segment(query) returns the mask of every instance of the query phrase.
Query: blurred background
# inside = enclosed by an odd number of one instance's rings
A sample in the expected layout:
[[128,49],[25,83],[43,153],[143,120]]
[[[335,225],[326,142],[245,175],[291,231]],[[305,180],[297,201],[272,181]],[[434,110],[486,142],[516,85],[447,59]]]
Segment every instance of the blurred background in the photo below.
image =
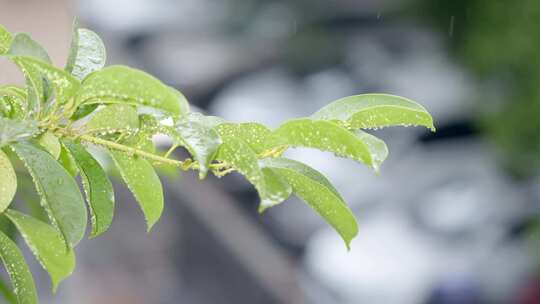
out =
[[[359,219],[360,231],[349,253],[336,233],[297,198],[257,215],[258,194],[239,175],[199,182],[191,172],[178,177],[163,176],[167,201],[163,218],[148,236],[141,212],[125,187],[118,183],[116,218],[109,233],[79,246],[77,270],[53,298],[47,275],[33,262],[43,303],[194,303],[417,304],[506,303],[527,304],[540,303],[540,107],[540,2],[536,0],[506,1],[480,0],[218,0],[0,0],[0,22],[13,32],[28,32],[49,50],[54,63],[63,67],[68,52],[72,20],[77,15],[81,24],[101,34],[108,48],[108,64],[126,64],[145,70],[181,90],[195,106],[232,121],[260,121],[274,128],[287,119],[309,115],[324,105],[342,96],[372,92],[383,92],[405,96],[423,104],[433,115],[439,132],[432,133],[420,128],[392,128],[375,131],[389,145],[390,155],[378,176],[359,164],[311,150],[291,150],[287,156],[301,159],[326,174],[346,199]],[[9,65],[1,61],[0,82],[22,82],[22,77]]]

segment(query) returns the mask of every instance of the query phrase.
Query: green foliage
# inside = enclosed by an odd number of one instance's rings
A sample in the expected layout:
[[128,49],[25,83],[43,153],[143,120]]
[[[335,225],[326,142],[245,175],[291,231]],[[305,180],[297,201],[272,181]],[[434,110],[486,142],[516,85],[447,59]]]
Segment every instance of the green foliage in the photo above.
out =
[[89,237],[94,237],[99,235],[108,229],[112,222],[114,211],[114,196],[113,187],[104,170],[100,165],[85,148],[84,146],[71,140],[65,139],[64,145],[68,154],[80,171],[82,183],[91,215],[92,230]]
[[48,153],[42,150],[29,142],[20,142],[10,145],[14,152],[24,163],[34,182],[37,191],[41,198],[41,203],[47,214],[52,224],[57,227],[64,237],[68,246],[73,247],[83,238],[87,222],[86,208],[78,186],[72,176]]
[[10,161],[5,153],[0,150],[0,211],[4,212],[3,211],[7,209],[15,195],[17,187],[17,179],[16,174]]
[[17,246],[7,235],[0,231],[0,257],[4,265],[11,280],[17,303],[22,304],[32,304],[38,302],[38,298],[37,293],[32,275],[25,261],[21,251]]
[[[295,194],[310,206],[339,233],[348,248],[358,229],[356,219],[342,197],[323,175],[304,163],[281,157],[291,147],[313,148],[355,160],[377,170],[388,155],[388,149],[383,141],[361,130],[396,125],[419,125],[434,129],[431,117],[421,105],[402,97],[378,94],[352,96],[331,103],[310,117],[287,121],[274,130],[256,122],[232,123],[217,117],[190,112],[187,100],[181,93],[142,71],[122,66],[105,67],[105,49],[99,37],[90,30],[75,28],[69,59],[64,70],[52,66],[45,51],[26,34],[12,35],[0,26],[0,53],[19,67],[26,79],[26,87],[0,86],[0,209],[0,220],[9,219],[20,233],[33,253],[50,275],[53,289],[75,269],[74,248],[84,236],[88,218],[85,202],[75,178],[79,174],[90,214],[91,230],[89,237],[93,238],[107,231],[113,219],[115,205],[113,187],[105,171],[90,152],[89,147],[98,148],[111,156],[121,176],[142,209],[149,230],[160,218],[165,203],[161,182],[155,168],[163,166],[185,170],[198,170],[201,180],[209,174],[221,177],[233,172],[243,175],[258,191],[260,198],[259,212],[279,204]],[[11,233],[7,225],[0,225],[0,254],[11,278],[14,296],[2,289],[9,301],[16,303],[38,303],[32,277],[17,247],[6,234]],[[31,178],[47,217],[36,219],[39,214],[32,206],[32,216],[14,210],[12,203],[17,187],[17,178],[28,174],[14,171],[15,157],[20,159]],[[151,138],[159,134],[168,136],[174,145],[164,154],[157,152]],[[184,147],[191,157],[181,160],[170,157],[177,147]],[[25,192],[20,195],[26,201]]]
[[20,232],[33,253],[50,275],[53,286],[53,291],[55,291],[61,281],[72,273],[75,267],[75,257],[73,249],[66,249],[64,240],[61,234],[51,226],[30,216],[26,215],[14,210],[8,210],[5,214],[17,228]]
[[357,223],[354,216],[341,196],[325,177],[317,171],[304,164],[290,159],[282,158],[268,158],[261,160],[261,165],[272,170],[274,172],[285,179],[291,186],[294,192],[327,221],[341,236],[349,248],[351,240],[356,236],[358,230]]

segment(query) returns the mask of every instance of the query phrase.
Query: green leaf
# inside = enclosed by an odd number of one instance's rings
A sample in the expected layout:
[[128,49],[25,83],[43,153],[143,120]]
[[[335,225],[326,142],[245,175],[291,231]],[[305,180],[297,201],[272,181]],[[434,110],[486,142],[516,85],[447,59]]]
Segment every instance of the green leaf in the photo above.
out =
[[69,150],[79,168],[81,175],[83,186],[85,192],[91,215],[92,230],[90,237],[95,237],[108,230],[112,222],[114,211],[114,192],[112,184],[101,166],[82,145],[73,141],[63,140],[64,144]]
[[99,70],[105,66],[106,58],[106,50],[102,40],[100,38],[96,33],[88,29],[82,28],[75,28],[71,44],[70,53],[68,59],[67,64],[65,69],[75,77],[81,80],[85,78],[89,73]]
[[330,121],[305,119],[297,119],[286,122],[274,131],[272,142],[274,146],[283,145],[288,145],[296,147],[307,147],[319,149],[319,150],[332,152],[339,156],[346,157],[362,162],[370,166],[374,166],[369,147],[358,137],[349,131],[335,123]]
[[122,66],[110,66],[98,71],[94,72],[86,77],[83,81],[81,89],[78,98],[78,105],[99,103],[100,104],[114,103],[129,104],[139,106],[147,106],[175,115],[180,115],[185,114],[185,110],[187,106],[185,99],[181,99],[176,91],[165,85],[152,76],[142,71]]
[[415,125],[424,126],[434,131],[433,119],[424,107],[414,101],[398,96],[383,94],[366,94],[346,97],[333,102],[324,107],[311,116],[312,118],[326,120],[336,120],[344,122],[347,127],[353,129],[377,128],[391,126],[408,126]]
[[0,111],[4,112],[6,117],[18,119],[24,118],[26,114],[25,111],[27,107],[27,93],[25,89],[16,86],[10,85],[5,86],[0,86]]
[[8,237],[4,233],[0,232],[0,257],[2,260],[12,283],[13,289],[19,304],[38,304],[38,297],[33,278],[21,252],[14,242]]
[[66,170],[71,176],[76,177],[78,173],[78,169],[77,165],[75,161],[65,146],[61,144],[61,150],[60,155],[58,160]]
[[17,299],[15,295],[11,289],[7,285],[3,280],[0,280],[0,293],[9,304],[17,304]]
[[180,109],[180,114],[184,114],[189,113],[190,109],[189,107],[189,103],[187,99],[181,92],[174,88],[169,86],[169,90],[175,95],[178,101]]
[[244,141],[258,154],[263,152],[269,148],[268,143],[269,139],[271,136],[272,131],[264,125],[257,123],[223,123],[216,127],[217,131],[222,135],[232,136],[240,138]]
[[175,144],[185,147],[199,164],[199,176],[201,179],[205,177],[208,171],[208,167],[213,160],[221,143],[219,135],[214,128],[218,121],[213,117],[204,115],[197,113],[189,113],[188,115],[178,120],[174,126],[170,128],[165,128],[166,132],[171,138]]
[[0,26],[0,55],[7,52],[9,49],[12,42],[12,35],[8,32],[6,28],[1,25]]
[[356,130],[355,133],[360,140],[365,143],[368,149],[372,159],[372,165],[375,171],[378,172],[380,166],[388,156],[388,149],[384,141],[366,132],[360,130]]
[[49,274],[52,282],[52,290],[55,292],[60,282],[67,277],[72,274],[75,267],[75,257],[73,249],[66,250],[65,243],[61,234],[53,227],[46,223],[14,210],[8,210],[5,214],[17,228],[20,232],[28,246],[40,263]]
[[58,139],[53,133],[49,132],[43,132],[37,139],[37,143],[48,152],[56,159],[60,159],[59,158],[61,151],[61,147],[60,143]]
[[52,62],[46,50],[29,36],[28,34],[23,33],[19,33],[14,36],[10,47],[8,53],[9,55],[18,56],[30,57],[35,58],[41,61],[49,64]]
[[144,214],[147,224],[147,229],[149,232],[153,225],[157,222],[161,215],[164,207],[164,200],[161,182],[152,165],[147,161],[140,157],[127,155],[127,153],[110,150],[110,153],[123,179],[138,202]]
[[[39,112],[41,107],[40,103],[46,101],[50,95],[50,89],[46,79],[44,79],[40,72],[31,65],[23,65],[19,62],[15,62],[23,72],[26,80],[28,96],[28,110],[35,112]],[[50,57],[44,49],[27,34],[22,33],[15,35],[9,50],[6,55],[9,59],[13,59],[13,57],[23,57],[34,58],[44,63],[51,63]]]
[[0,147],[12,142],[23,140],[32,137],[39,131],[37,126],[37,122],[29,120],[17,120],[4,118],[0,117]]
[[4,211],[10,204],[14,197],[17,189],[17,177],[10,160],[4,152],[0,149],[0,213]]
[[[271,169],[267,168],[262,168],[262,170],[264,177],[265,188],[267,189],[267,193],[271,196],[267,199],[262,200],[259,206],[259,212],[262,213],[267,209],[276,205],[284,201],[289,198],[292,193],[292,188],[290,184],[282,177]],[[272,189],[269,192],[268,189]]]
[[223,142],[218,151],[216,159],[232,167],[246,178],[255,187],[259,194],[261,201],[259,208],[261,213],[267,208],[278,204],[287,199],[288,195],[286,190],[287,186],[282,183],[270,173],[265,174],[259,166],[257,155],[246,142],[241,139],[234,136],[228,136],[223,133],[222,138]]
[[41,204],[47,212],[52,224],[59,229],[68,245],[74,247],[83,237],[85,232],[87,221],[87,216],[85,204],[77,184],[73,178],[51,155],[29,143],[20,142],[12,145],[11,146],[17,155],[24,163],[32,177],[37,190],[41,197]]
[[350,248],[350,242],[358,234],[358,226],[355,218],[353,214],[337,191],[324,176],[312,168],[302,163],[293,160],[282,158],[268,158],[260,161],[261,166],[271,169],[282,177],[291,185],[294,192],[303,200],[326,220],[341,236],[345,242],[347,247]]
[[246,179],[254,185],[262,199],[264,198],[266,193],[263,174],[258,164],[257,154],[242,140],[233,136],[228,137],[223,137],[223,142],[218,151],[216,159],[225,163],[235,168],[240,173],[246,177]]
[[[9,56],[23,71],[27,77],[31,78],[33,84],[40,77],[47,79],[52,86],[55,92],[55,102],[56,106],[67,104],[75,95],[79,88],[80,84],[78,80],[66,72],[38,59],[22,56]],[[37,88],[39,88],[38,84]]]
[[121,131],[136,131],[139,127],[139,119],[137,111],[133,106],[125,104],[112,104],[104,107],[93,115],[85,126],[86,131],[109,133],[113,133]]
[[75,121],[85,117],[90,114],[97,108],[98,108],[99,104],[92,104],[90,105],[83,105],[76,108],[73,114],[72,116],[71,114],[70,120]]

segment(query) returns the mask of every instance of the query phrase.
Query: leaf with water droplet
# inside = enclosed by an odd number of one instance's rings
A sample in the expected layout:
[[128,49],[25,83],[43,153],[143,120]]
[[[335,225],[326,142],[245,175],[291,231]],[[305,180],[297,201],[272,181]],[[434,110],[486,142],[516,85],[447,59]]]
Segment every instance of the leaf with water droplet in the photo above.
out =
[[75,161],[67,149],[64,145],[61,145],[61,150],[60,155],[58,160],[59,162],[66,170],[71,176],[76,177],[78,173],[78,169],[77,165]]
[[105,66],[106,56],[106,50],[102,40],[100,38],[96,33],[88,29],[74,27],[72,40],[68,59],[65,70],[67,71],[80,80],[84,79],[89,73],[99,70]]
[[[261,168],[259,167],[257,155],[250,147],[247,143],[231,134],[220,134],[223,142],[218,151],[216,159],[233,167],[238,172],[244,176],[255,187],[259,194],[261,200],[260,209],[261,212],[269,207],[280,203],[288,197],[285,190],[286,186],[281,183],[268,174],[266,177]],[[268,184],[265,182],[268,178]]]
[[181,115],[185,114],[188,108],[186,99],[178,92],[163,83],[154,77],[142,71],[123,66],[110,66],[90,74],[83,80],[81,89],[77,98],[77,105],[92,104],[101,104],[116,103],[150,107],[175,115]]
[[75,267],[75,255],[73,249],[66,249],[64,240],[61,234],[54,228],[48,224],[25,214],[10,209],[6,211],[5,215],[10,219],[20,232],[28,246],[40,263],[49,274],[52,282],[52,290],[55,292],[60,282],[67,277],[72,274]]
[[137,111],[134,106],[123,104],[112,104],[104,107],[91,116],[89,120],[85,125],[85,131],[98,131],[106,133],[109,132],[115,132],[123,130],[137,130],[139,127],[139,119]]
[[4,26],[0,25],[0,54],[6,53],[9,49],[13,39],[11,34]]
[[[39,79],[46,79],[53,89],[55,93],[55,97],[54,101],[47,105],[47,109],[45,109],[45,113],[49,113],[57,107],[61,105],[65,105],[74,97],[78,90],[80,85],[78,80],[63,70],[57,68],[46,62],[31,57],[10,55],[9,58],[17,64],[29,79],[31,79],[31,84],[35,86],[34,90],[37,93],[51,94],[46,92],[46,87],[39,84]],[[45,97],[41,100],[46,101]],[[44,90],[41,92],[38,90]]]
[[0,279],[0,293],[6,301],[10,304],[18,304],[17,301],[17,299],[15,295],[11,289],[7,284],[7,283]]
[[81,144],[70,140],[63,140],[64,146],[68,149],[79,169],[81,176],[83,187],[86,195],[86,199],[90,210],[92,227],[90,238],[95,237],[108,230],[112,222],[114,211],[114,192],[112,184],[101,166]]
[[9,119],[0,117],[0,147],[1,147],[9,143],[27,139],[35,135],[39,131],[37,122],[30,120],[21,120]]
[[4,86],[0,86],[0,109],[4,114],[3,116],[14,119],[23,119],[26,115],[26,109],[28,108],[27,99],[27,93],[25,89],[17,86],[9,85]]
[[[17,64],[25,76],[28,94],[28,102],[30,110],[39,111],[42,102],[44,102],[50,94],[46,81],[39,72],[31,66],[21,66],[19,62]],[[45,63],[51,63],[50,58],[45,49],[41,46],[28,35],[23,33],[14,35],[10,48],[6,54],[7,58],[11,59],[14,56],[18,56],[34,58]]]
[[2,232],[0,230],[0,256],[10,278],[12,283],[13,291],[19,304],[38,304],[38,295],[32,275],[20,250],[12,240]]
[[8,55],[17,56],[21,56],[34,58],[46,63],[50,63],[52,62],[46,50],[38,43],[31,38],[28,34],[22,33],[17,33],[13,38],[8,52],[7,53]]
[[41,198],[41,204],[47,212],[48,217],[53,225],[60,230],[66,242],[70,247],[74,247],[83,237],[85,232],[87,221],[86,207],[78,186],[74,179],[51,155],[39,148],[35,147],[30,143],[22,142],[10,145],[18,157],[22,160],[33,179],[36,188]]
[[0,213],[4,211],[11,203],[16,192],[17,188],[17,177],[10,160],[4,152],[0,149]]
[[205,177],[208,171],[208,167],[213,160],[221,143],[221,139],[214,128],[221,120],[216,120],[215,117],[207,116],[197,113],[189,113],[189,114],[177,120],[174,126],[170,127],[163,127],[166,133],[173,141],[177,145],[185,147],[199,164],[199,176],[201,179]]
[[216,125],[216,129],[221,135],[225,136],[232,136],[240,138],[244,141],[257,153],[261,153],[270,148],[272,148],[268,146],[270,136],[272,131],[264,125],[257,123],[249,122],[251,123],[223,123],[217,126]]
[[360,130],[353,131],[359,139],[364,142],[368,149],[371,156],[372,162],[372,166],[377,173],[381,165],[387,157],[389,152],[387,147],[384,141],[368,133]]
[[162,213],[164,206],[164,201],[162,185],[159,178],[151,164],[146,160],[137,156],[127,154],[123,152],[110,150],[111,155],[124,181],[138,202],[144,214],[147,224],[147,228],[148,232],[159,219]]
[[53,133],[49,132],[45,132],[43,133],[37,137],[36,141],[38,145],[39,145],[48,152],[56,159],[58,159],[60,155],[61,151],[61,146],[59,140]]
[[262,199],[258,209],[260,213],[264,212],[265,210],[278,204],[286,200],[292,193],[292,188],[290,184],[282,177],[271,169],[269,168],[262,168],[264,178],[265,188],[268,196],[272,197]]
[[311,116],[312,118],[326,120],[337,120],[343,122],[349,129],[361,129],[378,128],[392,126],[404,126],[415,125],[424,126],[434,131],[433,119],[424,107],[413,101],[403,97],[385,94],[363,94],[342,98],[327,105]]
[[283,124],[273,132],[271,141],[273,146],[286,145],[297,147],[306,147],[319,149],[319,150],[332,152],[339,156],[347,157],[366,164],[369,166],[374,166],[373,160],[368,146],[362,140],[346,129],[331,121],[306,119],[298,119],[289,121]]
[[322,174],[310,167],[300,162],[284,158],[268,158],[260,161],[261,166],[265,168],[270,168],[274,172],[278,174],[290,184],[295,194],[303,200],[326,220],[341,236],[349,249],[351,240],[358,234],[358,226],[355,217],[339,193]]

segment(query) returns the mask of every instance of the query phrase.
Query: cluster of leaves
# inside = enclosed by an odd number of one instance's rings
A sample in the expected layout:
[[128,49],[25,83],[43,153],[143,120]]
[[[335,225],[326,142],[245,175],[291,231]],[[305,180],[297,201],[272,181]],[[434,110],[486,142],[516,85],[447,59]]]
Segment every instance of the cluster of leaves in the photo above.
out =
[[[85,235],[89,212],[91,227],[90,237],[95,237],[106,231],[112,222],[115,202],[112,185],[105,171],[88,148],[95,147],[110,155],[123,179],[141,207],[149,230],[161,216],[164,202],[161,182],[155,170],[156,165],[172,166],[184,170],[197,170],[201,179],[210,173],[220,177],[232,172],[239,172],[255,187],[260,196],[260,211],[283,202],[294,192],[318,213],[341,235],[347,246],[357,233],[357,224],[353,214],[338,192],[322,174],[303,163],[281,156],[290,147],[306,147],[332,152],[336,155],[353,159],[377,170],[389,153],[384,142],[361,130],[398,125],[419,125],[434,129],[431,117],[423,107],[409,99],[383,94],[370,94],[347,97],[331,103],[310,117],[287,121],[274,131],[258,123],[236,123],[190,111],[186,98],[179,92],[144,72],[123,66],[105,66],[105,49],[99,37],[90,30],[75,27],[69,60],[63,70],[53,66],[45,50],[25,34],[13,35],[0,26],[0,55],[16,64],[25,76],[27,86],[0,85],[0,218],[12,223],[51,278],[53,289],[75,269],[74,248]],[[32,276],[10,232],[0,227],[0,254],[13,285],[12,300],[16,303],[37,303],[37,296]],[[46,216],[42,219],[14,210],[11,205],[17,189],[16,163],[21,163],[33,182]],[[155,134],[167,135],[172,141],[172,146],[165,154],[157,150],[152,140]],[[192,157],[182,160],[171,158],[172,152],[179,147],[186,149]],[[84,198],[75,178],[80,175]]]

